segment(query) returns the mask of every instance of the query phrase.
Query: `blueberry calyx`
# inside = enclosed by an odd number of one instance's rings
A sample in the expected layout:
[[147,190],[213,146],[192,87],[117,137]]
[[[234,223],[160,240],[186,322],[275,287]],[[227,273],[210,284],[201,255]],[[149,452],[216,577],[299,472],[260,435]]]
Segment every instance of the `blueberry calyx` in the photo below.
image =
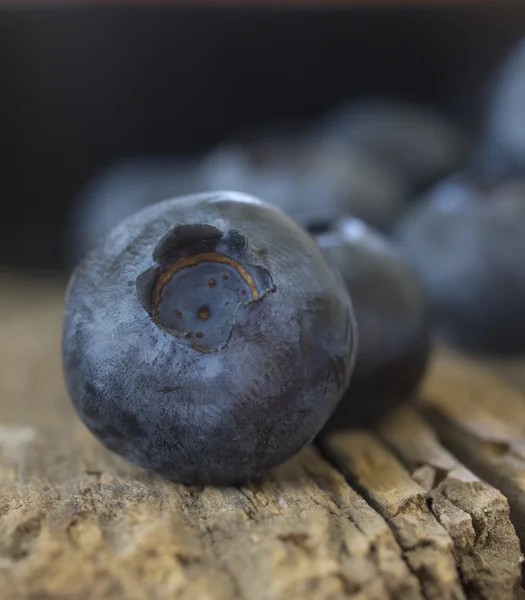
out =
[[201,352],[213,352],[221,349],[228,343],[235,320],[235,313],[239,307],[262,299],[267,293],[275,290],[271,274],[265,267],[249,264],[246,259],[247,239],[239,230],[229,230],[225,233],[208,224],[176,224],[159,241],[153,253],[154,265],[139,275],[136,280],[137,299],[158,327],[185,341],[194,349]]

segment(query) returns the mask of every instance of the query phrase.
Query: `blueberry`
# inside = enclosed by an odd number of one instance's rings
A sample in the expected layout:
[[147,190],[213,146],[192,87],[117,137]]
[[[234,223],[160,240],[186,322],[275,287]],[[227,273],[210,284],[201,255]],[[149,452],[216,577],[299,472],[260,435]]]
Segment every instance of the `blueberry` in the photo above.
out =
[[410,189],[418,189],[425,186],[459,167],[463,162],[468,145],[465,134],[446,117],[430,109],[388,100],[368,99],[344,105],[330,114],[322,121],[317,129],[317,135],[323,138],[337,139],[352,145],[362,151],[365,155],[394,170]]
[[428,294],[440,333],[448,341],[471,351],[501,353],[519,352],[525,350],[525,330],[519,325],[525,317],[525,180],[516,179],[498,183],[487,180],[477,184],[472,178],[459,177],[440,184],[417,206],[401,222],[395,236],[405,249]]
[[344,219],[330,232],[317,236],[316,241],[330,264],[340,272],[349,290],[357,322],[359,343],[356,363],[350,386],[329,422],[327,427],[371,426],[387,416],[393,409],[413,394],[423,374],[428,361],[431,339],[426,299],[421,286],[414,273],[395,246],[386,238],[357,219]]
[[350,299],[338,276],[329,268],[312,238],[279,210],[252,197],[232,192],[217,192],[173,199],[145,208],[116,227],[75,269],[68,288],[63,336],[63,360],[67,387],[79,416],[101,442],[130,461],[186,484],[229,484],[251,478],[289,458],[313,438],[335,408],[349,380],[355,353],[355,327]]
[[401,181],[389,170],[347,145],[336,141],[322,141],[310,139],[306,135],[262,136],[221,146],[204,160],[199,171],[199,184],[208,189],[239,189],[262,198],[279,207],[302,226],[310,228],[322,223],[331,223],[346,215],[354,215],[377,227],[386,228],[400,214],[406,198],[406,191]]
[[513,47],[495,80],[489,107],[488,137],[491,143],[510,159],[525,167],[525,38]]

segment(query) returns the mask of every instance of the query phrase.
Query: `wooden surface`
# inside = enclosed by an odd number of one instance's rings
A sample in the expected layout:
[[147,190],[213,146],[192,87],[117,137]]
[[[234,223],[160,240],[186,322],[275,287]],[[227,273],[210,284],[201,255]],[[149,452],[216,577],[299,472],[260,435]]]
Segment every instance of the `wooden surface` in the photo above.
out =
[[481,364],[447,351],[439,351],[416,405],[404,408],[375,432],[351,431],[331,435],[258,481],[238,488],[191,488],[174,484],[127,464],[101,447],[76,418],[62,384],[59,348],[63,284],[4,276],[0,278],[0,600],[169,599],[216,600],[461,599],[503,600],[522,597],[520,535],[525,540],[525,402],[519,362]]

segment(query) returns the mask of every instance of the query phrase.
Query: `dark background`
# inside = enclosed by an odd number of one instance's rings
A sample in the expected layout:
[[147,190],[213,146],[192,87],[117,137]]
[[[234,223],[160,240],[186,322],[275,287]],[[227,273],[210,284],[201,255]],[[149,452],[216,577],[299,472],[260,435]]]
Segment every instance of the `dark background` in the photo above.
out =
[[496,0],[483,3],[428,4],[405,7],[358,5],[336,8],[183,6],[168,4],[146,5],[24,7],[0,9],[0,199],[0,265],[60,268],[64,262],[64,237],[68,211],[79,188],[100,168],[126,156],[188,154],[201,151],[243,128],[284,119],[301,119],[316,115],[348,97],[382,94],[431,103],[460,116],[469,126],[475,123],[483,107],[483,92],[489,76],[511,45],[525,32],[525,3]]

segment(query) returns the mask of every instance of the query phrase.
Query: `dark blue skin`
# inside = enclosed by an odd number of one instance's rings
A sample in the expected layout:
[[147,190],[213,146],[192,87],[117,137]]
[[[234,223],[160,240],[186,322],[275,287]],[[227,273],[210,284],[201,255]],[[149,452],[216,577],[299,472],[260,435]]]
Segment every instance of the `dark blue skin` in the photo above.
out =
[[[80,418],[104,445],[131,461],[178,482],[190,484],[231,484],[252,478],[291,457],[317,434],[336,406],[348,384],[355,356],[355,325],[350,299],[338,275],[331,270],[310,236],[277,209],[244,194],[219,192],[178,198],[150,206],[122,222],[77,266],[68,288],[63,336],[63,360],[67,387]],[[161,285],[163,275],[181,261],[192,260],[203,253],[217,252],[235,259],[251,274],[254,289],[247,287],[237,268],[207,260],[179,269]]]
[[389,240],[357,219],[341,220],[333,231],[317,236],[316,240],[328,261],[340,272],[349,290],[353,305],[359,333],[359,345],[356,363],[350,386],[327,426],[332,429],[361,426],[372,426],[413,395],[423,375],[428,362],[431,345],[431,337],[426,299],[421,286],[414,273],[401,254]]
[[511,179],[499,183],[490,177],[478,182],[470,176],[464,175],[441,183],[406,216],[396,231],[396,238],[404,248],[426,290],[439,331],[447,341],[473,352],[511,354],[525,351],[525,329],[519,325],[525,318],[525,179]]

